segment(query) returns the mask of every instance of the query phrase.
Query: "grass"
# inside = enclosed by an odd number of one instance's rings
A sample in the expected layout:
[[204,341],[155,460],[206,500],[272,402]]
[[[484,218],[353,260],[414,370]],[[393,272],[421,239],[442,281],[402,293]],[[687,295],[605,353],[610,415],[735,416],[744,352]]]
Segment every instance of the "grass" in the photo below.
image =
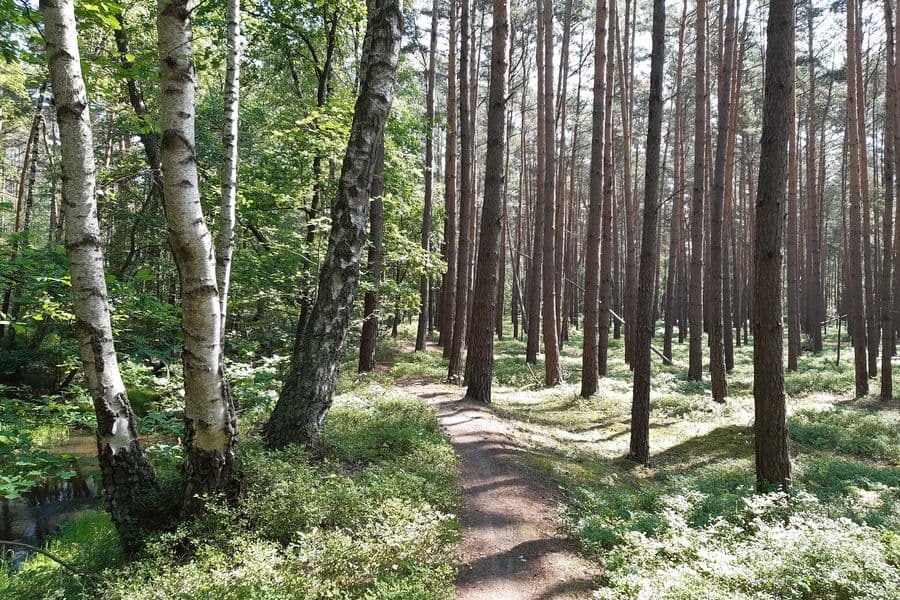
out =
[[[828,337],[823,354],[802,356],[799,372],[786,374],[795,494],[756,494],[753,473],[752,348],[737,347],[727,403],[712,403],[708,383],[686,379],[687,345],[675,345],[674,366],[652,365],[651,466],[638,466],[627,460],[630,429],[631,373],[623,358],[623,340],[611,340],[609,374],[601,380],[598,395],[580,398],[581,336],[574,329],[560,356],[567,382],[550,390],[542,387],[543,365],[525,366],[523,341],[508,338],[496,344],[494,411],[513,428],[532,466],[551,477],[568,499],[560,509],[562,526],[602,568],[597,598],[724,599],[899,599],[900,584],[900,404],[853,398],[852,364],[834,364],[835,340]],[[398,390],[397,381],[445,381],[447,366],[438,349],[409,353],[413,331],[404,326],[399,337],[379,345],[378,359],[388,367],[358,376],[355,357],[348,355],[326,434],[309,450],[265,451],[253,435],[276,399],[282,358],[251,369],[235,365],[230,370],[242,411],[241,471],[245,488],[236,508],[213,503],[206,518],[154,537],[138,561],[125,566],[107,517],[99,512],[79,519],[51,541],[50,549],[89,574],[87,583],[39,556],[28,561],[18,575],[0,571],[0,597],[23,598],[448,598],[452,596],[454,546],[458,536],[454,454],[439,430],[432,408]]]
[[[674,367],[652,359],[651,467],[636,466],[627,459],[630,430],[631,374],[623,358],[622,340],[611,340],[609,375],[600,379],[600,393],[586,399],[580,398],[581,333],[573,330],[560,356],[567,382],[553,389],[542,388],[543,364],[529,368],[523,364],[524,344],[514,339],[496,343],[494,412],[514,428],[533,466],[546,473],[565,491],[568,502],[561,509],[564,528],[603,569],[598,598],[900,599],[900,405],[870,399],[852,400],[853,372],[845,345],[842,364],[835,364],[836,338],[828,336],[823,353],[802,355],[798,372],[786,374],[795,494],[756,494],[753,470],[752,346],[735,348],[735,368],[728,378],[729,397],[725,405],[712,402],[708,378],[699,383],[686,379],[687,344],[674,346]],[[409,363],[403,367],[403,377],[428,378],[439,370],[437,354],[415,357],[415,364],[429,364],[429,370],[411,374]]]
[[[420,400],[371,380],[349,377],[348,390],[336,398],[326,433],[312,448],[266,451],[252,434],[239,448],[242,495],[236,507],[212,500],[203,519],[179,524],[174,530],[150,536],[143,554],[126,566],[112,525],[105,513],[93,512],[76,520],[54,537],[48,548],[86,575],[78,578],[43,556],[31,557],[16,574],[0,567],[0,597],[26,600],[52,598],[166,599],[411,598],[452,598],[454,574],[453,559],[458,536],[455,455],[439,429],[434,411]],[[248,406],[248,419],[259,416]]]

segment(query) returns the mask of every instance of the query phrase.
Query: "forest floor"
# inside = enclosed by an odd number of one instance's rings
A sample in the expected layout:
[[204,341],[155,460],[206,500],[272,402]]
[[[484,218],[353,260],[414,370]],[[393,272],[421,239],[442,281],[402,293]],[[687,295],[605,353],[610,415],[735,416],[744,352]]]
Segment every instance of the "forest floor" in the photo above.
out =
[[435,405],[438,410],[438,419],[459,457],[459,484],[462,495],[460,561],[456,592],[458,600],[517,599],[561,599],[589,597],[598,568],[579,554],[578,546],[561,531],[557,517],[562,498],[552,482],[533,468],[525,465],[525,453],[508,426],[483,406],[460,399],[459,388],[434,384],[401,383],[400,388]]
[[408,352],[400,339],[384,382],[435,404],[444,430],[460,458],[461,534],[458,598],[641,598],[698,598],[732,599],[833,598],[900,599],[900,402],[852,397],[853,370],[845,349],[843,362],[835,363],[836,340],[829,334],[823,353],[802,355],[800,371],[786,374],[795,494],[755,494],[753,472],[752,345],[737,348],[726,404],[712,403],[708,381],[696,382],[686,379],[687,344],[675,345],[675,366],[652,365],[651,466],[638,466],[627,459],[632,375],[623,359],[622,339],[611,342],[609,375],[601,379],[599,393],[587,399],[579,397],[581,333],[574,330],[561,355],[567,382],[550,390],[542,386],[543,364],[524,365],[524,342],[507,338],[495,344],[493,405],[487,407],[461,402],[465,389],[445,384],[447,365],[436,345],[421,353]]

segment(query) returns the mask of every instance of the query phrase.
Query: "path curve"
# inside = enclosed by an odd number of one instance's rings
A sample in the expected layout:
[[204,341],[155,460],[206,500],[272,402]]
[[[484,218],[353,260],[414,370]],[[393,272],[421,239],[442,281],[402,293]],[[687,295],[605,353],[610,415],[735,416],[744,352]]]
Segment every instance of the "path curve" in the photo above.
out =
[[515,440],[508,427],[485,407],[460,399],[461,390],[439,385],[409,383],[402,387],[436,406],[440,423],[460,458],[460,484],[463,496],[463,505],[460,517],[462,536],[460,547],[460,568],[457,580],[457,599],[462,600],[540,600],[589,598],[595,577],[599,574],[597,568],[579,555],[575,544],[558,531],[555,515],[561,499],[548,483],[521,464],[523,449]]

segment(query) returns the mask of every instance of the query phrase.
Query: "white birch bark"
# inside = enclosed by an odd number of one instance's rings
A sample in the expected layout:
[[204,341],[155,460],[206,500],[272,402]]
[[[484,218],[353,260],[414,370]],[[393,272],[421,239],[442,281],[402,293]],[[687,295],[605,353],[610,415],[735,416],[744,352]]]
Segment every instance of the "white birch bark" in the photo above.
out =
[[235,419],[222,368],[221,323],[213,244],[201,207],[195,147],[195,77],[192,53],[191,0],[159,0],[158,39],[161,97],[160,110],[161,134],[161,154],[164,184],[165,207],[170,243],[180,276],[182,299],[182,327],[185,339],[182,355],[185,391],[185,511],[192,512],[199,508],[197,495],[227,490],[231,480],[234,457],[233,445],[236,433]]
[[131,527],[136,517],[135,492],[142,487],[154,485],[154,478],[137,437],[135,420],[120,373],[112,333],[95,196],[95,166],[88,100],[81,70],[73,0],[42,0],[39,6],[44,17],[46,47],[60,133],[65,213],[65,243],[71,272],[76,334],[85,377],[94,405],[97,418],[97,442],[106,504],[127,548]]
[[223,141],[225,153],[222,170],[221,201],[217,242],[216,276],[219,293],[221,327],[223,340],[226,321],[231,278],[231,267],[235,241],[237,172],[237,154],[241,49],[240,44],[240,0],[227,0],[227,58],[225,88],[225,125],[223,133]]

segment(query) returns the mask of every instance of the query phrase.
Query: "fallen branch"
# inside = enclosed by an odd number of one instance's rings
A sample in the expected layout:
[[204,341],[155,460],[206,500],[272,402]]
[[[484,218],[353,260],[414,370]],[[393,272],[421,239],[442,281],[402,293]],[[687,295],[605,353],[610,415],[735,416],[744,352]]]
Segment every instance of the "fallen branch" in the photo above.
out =
[[26,543],[0,539],[0,546],[10,546],[19,547],[46,556],[74,574],[85,579],[90,579],[89,575],[80,571],[70,564],[66,562],[49,552],[40,548]]
[[[650,348],[652,352],[662,359],[663,363],[668,366],[680,366],[675,364],[671,359],[667,357],[660,351],[651,344]],[[623,318],[617,314],[611,309],[607,309],[611,316],[625,327],[625,322]]]

